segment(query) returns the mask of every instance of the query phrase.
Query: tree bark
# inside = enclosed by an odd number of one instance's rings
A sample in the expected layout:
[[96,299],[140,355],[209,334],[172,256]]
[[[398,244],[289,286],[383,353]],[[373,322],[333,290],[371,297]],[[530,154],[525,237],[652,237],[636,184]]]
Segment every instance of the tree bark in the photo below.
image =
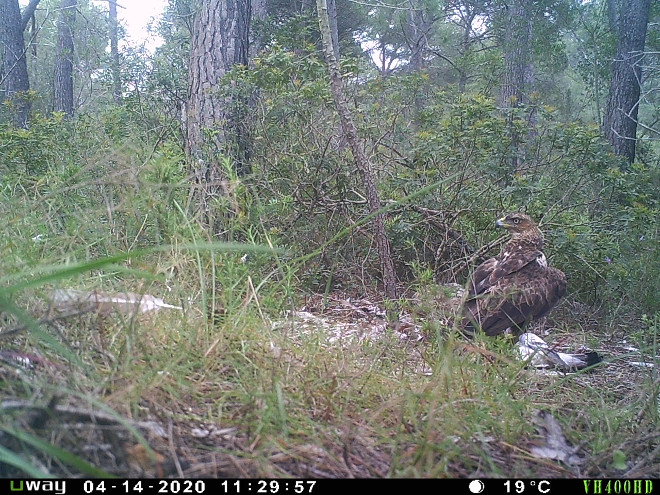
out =
[[30,0],[29,4],[25,7],[21,16],[21,30],[24,31],[27,27],[28,23],[33,16],[37,6],[40,2],[40,0]]
[[[532,5],[526,0],[513,0],[507,7],[502,44],[504,52],[505,69],[500,97],[500,106],[507,117],[511,142],[510,147],[510,165],[512,174],[520,171],[526,160],[527,148],[522,144],[523,139],[516,127],[514,120],[517,116],[510,110],[528,105],[530,101],[530,95],[534,88],[534,69],[532,55],[533,28]],[[527,116],[528,130],[528,141],[534,134],[534,126],[536,119],[536,107],[531,105]]]
[[120,60],[118,46],[118,27],[119,27],[117,11],[117,5],[116,0],[108,0],[109,8],[109,33],[110,41],[111,61],[112,89],[113,99],[116,104],[120,105],[122,101],[122,87],[120,65]]
[[[189,86],[186,113],[186,150],[191,162],[192,170],[198,188],[197,202],[209,221],[210,198],[222,193],[227,174],[221,162],[223,156],[232,160],[232,166],[238,177],[250,173],[250,138],[244,123],[247,101],[246,96],[219,93],[227,88],[222,86],[222,78],[236,65],[248,66],[250,52],[250,28],[253,4],[251,0],[202,0],[193,28],[189,68]],[[254,2],[258,13],[265,13],[264,0]]]
[[27,68],[25,43],[23,33],[40,0],[31,0],[22,15],[19,7],[18,0],[0,0],[0,42],[2,53],[2,67],[0,73],[0,88],[3,102],[8,103],[11,110],[11,117],[14,127],[25,128],[27,125],[29,112],[31,105],[28,92],[30,88]]
[[529,102],[528,95],[531,91],[533,80],[532,50],[531,46],[532,36],[532,19],[525,7],[525,0],[514,0],[508,8],[506,23],[503,42],[505,69],[499,104],[504,108],[511,108],[520,106]]
[[337,17],[337,9],[336,0],[327,0],[328,13],[328,17],[330,29],[330,35],[332,44],[332,48],[334,55],[337,60],[340,58],[339,45],[338,22]]
[[615,154],[625,157],[629,164],[635,160],[636,148],[636,137],[639,101],[641,91],[642,73],[641,61],[644,53],[650,6],[650,0],[607,0],[610,28],[617,39],[616,57],[613,62],[610,89],[603,122],[603,132],[614,149]]
[[373,224],[386,297],[391,300],[397,299],[396,277],[388,239],[384,225],[383,216],[377,212],[381,209],[381,205],[374,179],[371,165],[359,139],[356,127],[353,120],[343,87],[343,82],[333,48],[327,0],[317,0],[317,7],[322,41],[330,77],[331,90],[344,134],[351,149],[355,163],[366,191],[368,205],[370,212],[375,214]]
[[77,0],[61,0],[59,17],[58,22],[58,34],[57,49],[54,76],[54,112],[63,112],[68,118],[72,117],[74,112],[73,97],[73,65],[74,43],[73,34],[77,4]]
[[430,30],[432,22],[422,3],[409,0],[408,21],[408,29],[404,31],[410,51],[410,67],[413,72],[418,72],[425,68],[424,57],[424,52],[428,44],[427,36]]

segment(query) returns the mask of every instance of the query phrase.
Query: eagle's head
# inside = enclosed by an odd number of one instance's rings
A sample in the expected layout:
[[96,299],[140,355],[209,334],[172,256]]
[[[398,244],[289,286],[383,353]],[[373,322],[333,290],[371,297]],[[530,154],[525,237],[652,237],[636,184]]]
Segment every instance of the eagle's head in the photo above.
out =
[[525,214],[517,212],[515,213],[511,213],[502,218],[498,219],[496,223],[497,226],[507,229],[514,237],[518,237],[522,235],[533,235],[535,236],[540,234],[539,230],[532,218]]

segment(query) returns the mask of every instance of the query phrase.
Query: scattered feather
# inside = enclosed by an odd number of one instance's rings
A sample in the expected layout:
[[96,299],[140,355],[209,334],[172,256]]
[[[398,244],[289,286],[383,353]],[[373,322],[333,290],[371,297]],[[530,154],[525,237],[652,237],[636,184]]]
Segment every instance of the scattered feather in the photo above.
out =
[[538,411],[534,417],[534,422],[543,437],[544,444],[534,446],[530,449],[530,453],[535,457],[539,458],[552,459],[560,461],[569,466],[576,466],[583,463],[584,459],[577,454],[579,449],[570,445],[567,441],[557,420],[547,411]]
[[632,361],[628,363],[632,366],[647,368],[653,368],[655,364],[647,362],[642,362]]
[[6,362],[13,365],[18,365],[24,368],[29,369],[34,368],[34,359],[27,354],[16,352],[10,351],[6,351],[2,350],[0,353],[0,361]]
[[38,355],[6,350],[0,350],[0,362],[4,362],[15,366],[19,366],[26,369],[33,369],[37,366],[42,366],[57,367],[52,362]]
[[92,312],[103,315],[118,313],[128,316],[168,308],[181,310],[184,308],[165,303],[161,298],[146,294],[139,294],[130,292],[112,293],[97,291],[85,291],[70,289],[56,289],[52,295],[52,305],[55,310],[61,312]]

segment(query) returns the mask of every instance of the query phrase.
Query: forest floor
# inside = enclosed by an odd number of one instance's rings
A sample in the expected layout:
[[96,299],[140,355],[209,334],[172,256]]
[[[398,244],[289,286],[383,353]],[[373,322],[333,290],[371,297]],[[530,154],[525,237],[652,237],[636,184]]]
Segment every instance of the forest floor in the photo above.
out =
[[[5,419],[0,443],[39,471],[63,478],[93,473],[85,461],[107,474],[123,477],[294,477],[298,478],[405,477],[650,477],[660,472],[660,416],[657,342],[631,326],[602,328],[596,310],[569,300],[532,330],[561,350],[594,349],[605,359],[597,367],[573,373],[534,369],[521,362],[510,339],[465,340],[446,335],[443,312],[428,311],[428,301],[412,301],[410,314],[398,325],[386,325],[384,305],[373,298],[356,298],[344,293],[309,296],[301,306],[272,321],[261,313],[257,298],[244,300],[258,309],[219,321],[215,334],[201,334],[201,316],[193,311],[164,311],[130,320],[89,314],[58,322],[57,333],[85,364],[82,368],[57,355],[44,354],[29,335],[14,337],[11,353],[4,346],[0,370],[6,396],[0,404]],[[32,434],[75,456],[66,457],[20,436],[16,430]],[[3,476],[17,476],[16,467],[0,464]]]

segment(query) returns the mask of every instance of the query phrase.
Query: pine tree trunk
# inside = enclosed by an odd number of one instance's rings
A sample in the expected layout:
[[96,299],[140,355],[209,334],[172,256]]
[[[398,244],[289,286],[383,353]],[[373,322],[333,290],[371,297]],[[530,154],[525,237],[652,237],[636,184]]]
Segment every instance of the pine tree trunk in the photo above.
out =
[[615,154],[625,157],[630,164],[634,161],[636,152],[636,137],[639,100],[641,91],[642,71],[641,63],[644,53],[650,6],[650,0],[608,0],[608,11],[611,29],[617,38],[616,58],[613,62],[610,90],[603,123],[603,132],[614,149]]
[[[380,210],[381,206],[370,162],[363,149],[346,98],[337,59],[334,54],[327,0],[317,0],[317,7],[322,41],[330,76],[331,89],[336,109],[339,115],[343,132],[351,149],[355,163],[366,191],[369,210],[374,213]],[[376,213],[373,220],[374,234],[377,246],[386,297],[391,300],[397,299],[396,278],[389,242],[386,233],[382,214]]]
[[[511,155],[509,160],[512,173],[518,173],[526,166],[527,150],[523,143],[523,139],[516,127],[514,120],[517,116],[510,110],[528,105],[530,101],[530,95],[534,88],[534,69],[532,55],[533,23],[532,17],[528,9],[532,8],[526,0],[514,0],[509,4],[506,15],[503,42],[505,68],[500,97],[500,106],[508,117],[508,127],[511,138],[510,151]],[[528,141],[533,137],[536,114],[536,106],[530,105],[527,120],[529,129],[527,135]]]
[[73,33],[77,4],[77,0],[61,0],[59,17],[58,22],[58,37],[54,76],[54,112],[64,112],[68,118],[72,117],[74,112],[73,99],[73,60],[74,46]]
[[[473,24],[478,12],[477,10],[468,8],[464,14],[462,25],[462,38],[459,53],[463,56],[471,51],[471,46],[473,42]],[[462,65],[459,69],[459,75],[458,90],[460,94],[465,93],[468,81],[468,77],[466,69]]]
[[22,15],[19,7],[18,0],[0,0],[0,50],[2,50],[2,68],[0,72],[0,88],[2,92],[2,101],[9,104],[11,111],[11,120],[15,127],[23,128],[27,126],[28,117],[31,105],[28,93],[30,89],[26,58],[26,50],[23,32],[39,1],[33,0],[26,6]]
[[511,108],[525,104],[529,101],[528,95],[531,89],[530,84],[533,80],[533,68],[531,54],[532,22],[525,8],[524,0],[515,0],[510,4],[506,22],[506,27],[503,42],[505,69],[499,104],[504,108]]
[[[224,89],[221,85],[222,78],[236,65],[248,66],[250,51],[250,26],[252,18],[252,2],[248,0],[202,0],[193,28],[189,69],[189,89],[185,116],[186,124],[186,149],[191,161],[197,187],[196,200],[207,221],[212,225],[210,202],[212,197],[222,193],[228,176],[222,165],[222,157],[229,158],[236,175],[241,176],[250,173],[250,138],[244,123],[248,98],[235,95],[224,96],[220,94]],[[256,0],[255,5],[258,15],[266,14],[264,0]]]

